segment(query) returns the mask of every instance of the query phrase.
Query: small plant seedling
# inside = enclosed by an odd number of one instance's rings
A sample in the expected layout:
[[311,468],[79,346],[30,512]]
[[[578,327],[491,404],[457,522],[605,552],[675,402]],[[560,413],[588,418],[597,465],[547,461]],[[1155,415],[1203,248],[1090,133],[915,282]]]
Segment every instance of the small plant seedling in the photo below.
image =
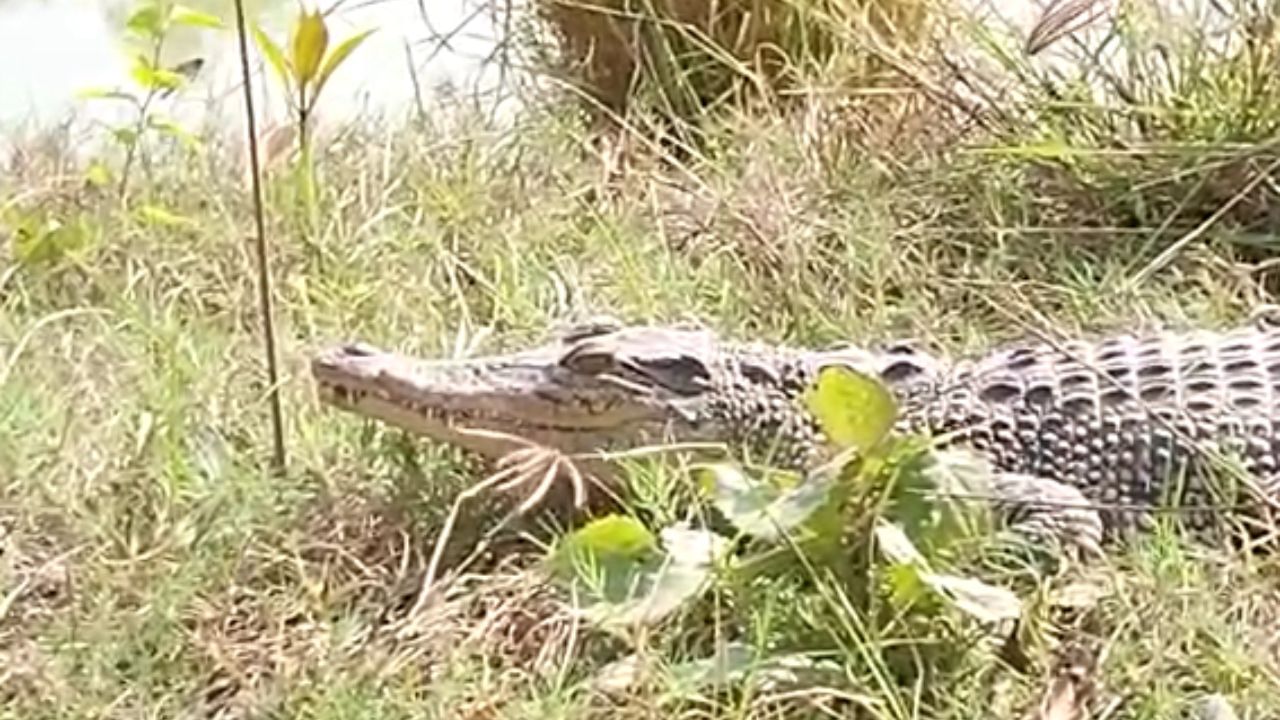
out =
[[255,25],[252,31],[258,46],[285,89],[286,97],[295,120],[298,145],[302,163],[302,179],[308,206],[314,210],[314,170],[312,161],[310,127],[317,102],[325,86],[336,71],[374,30],[370,29],[359,32],[347,38],[330,49],[328,27],[321,11],[302,8],[292,24],[287,53],[259,27]]
[[207,29],[219,29],[224,26],[219,18],[167,0],[141,0],[126,22],[125,32],[131,55],[130,76],[136,89],[132,91],[108,88],[87,88],[80,93],[81,97],[92,99],[108,99],[126,102],[134,107],[134,120],[111,129],[111,135],[124,150],[125,157],[120,177],[119,193],[122,200],[126,198],[133,166],[140,156],[139,149],[145,134],[152,131],[194,147],[199,141],[173,120],[156,111],[153,106],[156,100],[170,95],[185,86],[204,62],[191,59],[173,68],[164,68],[161,63],[162,52],[171,29],[178,26]]

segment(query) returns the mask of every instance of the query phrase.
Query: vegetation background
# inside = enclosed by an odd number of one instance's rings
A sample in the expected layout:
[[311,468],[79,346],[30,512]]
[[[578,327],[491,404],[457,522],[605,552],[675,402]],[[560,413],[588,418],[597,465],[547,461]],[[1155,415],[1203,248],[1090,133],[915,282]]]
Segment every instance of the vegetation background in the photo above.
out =
[[[417,93],[407,117],[325,125],[325,94],[304,126],[288,111],[263,128],[266,205],[289,461],[285,474],[270,474],[269,384],[262,368],[251,206],[242,141],[165,114],[200,67],[173,65],[164,50],[171,33],[226,32],[232,5],[141,0],[117,19],[134,85],[90,91],[84,103],[123,103],[90,144],[58,129],[13,136],[0,188],[0,716],[16,718],[267,717],[559,717],[1176,718],[1215,695],[1249,719],[1280,716],[1276,561],[1194,544],[1166,532],[1114,550],[1084,585],[1099,597],[1079,623],[1049,613],[1049,601],[1080,589],[1080,578],[1054,575],[1019,587],[1028,607],[1015,644],[968,615],[922,604],[871,611],[820,580],[764,579],[747,590],[726,586],[662,623],[620,636],[579,621],[537,564],[556,532],[539,528],[458,564],[495,525],[497,499],[470,507],[451,540],[445,589],[420,603],[421,582],[450,504],[478,475],[454,451],[319,408],[306,376],[308,354],[322,344],[352,337],[430,357],[509,348],[537,339],[562,319],[605,311],[630,321],[704,320],[729,336],[798,343],[914,337],[957,353],[1016,337],[1236,323],[1274,290],[1280,82],[1275,4],[1263,0],[1187,3],[1058,1],[1036,10],[1018,33],[1001,31],[986,9],[921,0],[537,0],[486,5],[505,32],[490,62],[511,73],[520,111],[500,116],[478,95]],[[648,516],[675,517],[686,472],[638,463],[634,481]],[[728,640],[762,653],[786,646],[802,664],[761,672],[735,654],[728,674],[691,663]],[[301,78],[279,69],[261,36],[254,43],[255,82],[278,93]],[[262,30],[283,55],[299,52],[287,28]],[[360,30],[329,29],[332,52]]]

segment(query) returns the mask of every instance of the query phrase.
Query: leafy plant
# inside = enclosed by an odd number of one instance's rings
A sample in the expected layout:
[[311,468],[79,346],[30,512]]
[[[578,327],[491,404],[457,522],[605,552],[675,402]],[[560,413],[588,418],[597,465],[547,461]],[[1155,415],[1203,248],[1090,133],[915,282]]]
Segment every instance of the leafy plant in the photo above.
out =
[[79,264],[95,249],[95,238],[88,223],[82,217],[60,218],[37,212],[21,212],[12,210],[6,213],[6,224],[11,225],[12,256],[20,265],[47,267],[63,261]]
[[288,103],[294,116],[301,160],[303,186],[309,207],[314,208],[314,172],[310,131],[315,107],[323,90],[333,75],[351,55],[375,30],[370,29],[359,32],[347,38],[330,49],[328,28],[321,11],[301,8],[291,27],[287,53],[259,27],[255,25],[252,31],[257,45],[284,87]]
[[[829,611],[847,612],[850,607],[833,598],[866,598],[860,612],[877,618],[876,607],[890,608],[889,618],[935,618],[954,611],[986,628],[1001,627],[1022,617],[1022,601],[1010,591],[946,569],[948,549],[955,540],[988,529],[931,491],[979,483],[986,468],[956,451],[937,452],[913,438],[894,436],[897,407],[889,390],[877,380],[840,366],[824,369],[805,399],[838,453],[832,464],[800,479],[780,472],[754,477],[730,463],[711,464],[698,471],[700,490],[736,533],[733,539],[705,530],[666,528],[662,543],[640,521],[621,515],[606,516],[562,538],[551,553],[548,570],[563,587],[571,588],[574,604],[588,620],[609,631],[668,623],[677,609],[697,603],[709,588],[731,595],[743,622],[756,610],[759,583],[788,586]],[[713,655],[671,668],[672,683],[698,688],[715,678],[729,682],[751,668],[772,668],[764,675],[776,678],[778,672],[796,682],[819,671],[820,664],[780,634],[755,651],[733,640],[719,641]],[[633,670],[624,662],[607,668],[600,682],[625,685]],[[876,549],[874,553],[858,553],[858,548]]]
[[124,148],[125,157],[120,177],[119,193],[122,199],[126,197],[134,164],[139,156],[140,145],[146,133],[153,132],[175,139],[188,146],[195,146],[199,141],[175,121],[156,111],[153,106],[156,100],[179,90],[186,85],[196,64],[189,62],[175,68],[164,68],[161,63],[162,52],[171,29],[179,26],[207,29],[220,29],[223,23],[217,17],[168,0],[139,0],[139,4],[126,21],[125,34],[131,57],[130,76],[136,89],[132,91],[111,88],[89,88],[81,92],[81,96],[90,99],[107,99],[125,102],[133,107],[135,116],[132,122],[111,128],[111,136]]
[[552,554],[550,564],[554,574],[565,581],[584,616],[602,626],[623,633],[635,626],[657,623],[705,588],[712,566],[725,549],[722,539],[709,532],[673,526],[661,531],[661,541],[635,519],[608,515],[565,537]]

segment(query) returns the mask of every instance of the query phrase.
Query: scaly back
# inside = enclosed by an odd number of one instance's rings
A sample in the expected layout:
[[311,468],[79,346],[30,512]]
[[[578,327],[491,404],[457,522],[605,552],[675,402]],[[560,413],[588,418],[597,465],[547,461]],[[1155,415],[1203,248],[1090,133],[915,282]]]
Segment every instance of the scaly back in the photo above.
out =
[[[1000,469],[1052,478],[1080,488],[1088,498],[1109,504],[1148,505],[1176,500],[1202,505],[1234,501],[1208,481],[1227,475],[1220,463],[1233,457],[1272,494],[1280,448],[1277,434],[1280,394],[1280,330],[1260,325],[1224,331],[1169,332],[1112,337],[1097,342],[1070,341],[1057,345],[1046,342],[1004,348],[978,359],[958,363],[933,386],[906,399],[904,425],[912,429],[955,434],[954,439],[985,452]],[[1186,482],[1181,492],[1174,486],[1180,479]]]

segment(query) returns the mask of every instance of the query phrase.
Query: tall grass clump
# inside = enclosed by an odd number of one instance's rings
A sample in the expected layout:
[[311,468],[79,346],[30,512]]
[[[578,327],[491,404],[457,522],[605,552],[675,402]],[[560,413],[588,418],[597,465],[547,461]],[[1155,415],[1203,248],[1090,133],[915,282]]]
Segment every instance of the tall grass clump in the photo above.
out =
[[543,58],[596,115],[615,119],[656,118],[669,129],[696,130],[705,116],[755,106],[790,106],[822,96],[852,96],[867,88],[894,85],[894,72],[901,69],[891,59],[905,48],[920,46],[928,31],[930,16],[925,3],[894,0],[734,0],[710,3],[678,0],[539,0],[534,9],[560,42],[554,53]]
[[1086,36],[1061,39],[1055,51],[1067,62],[1052,67],[1011,44],[980,37],[987,61],[999,68],[998,81],[967,71],[955,75],[984,99],[984,127],[940,172],[955,192],[945,193],[944,224],[959,230],[950,236],[967,244],[998,244],[1009,228],[1020,228],[1040,239],[1051,236],[1070,241],[1075,246],[1132,258],[1122,277],[1127,286],[1145,281],[1175,260],[1183,250],[1204,241],[1214,242],[1235,259],[1256,264],[1275,252],[1269,229],[1274,225],[1280,157],[1275,141],[1280,129],[1280,84],[1273,69],[1280,52],[1275,3],[1236,2],[1202,9],[1200,16],[1172,19],[1155,11],[1150,3],[1125,3]]

